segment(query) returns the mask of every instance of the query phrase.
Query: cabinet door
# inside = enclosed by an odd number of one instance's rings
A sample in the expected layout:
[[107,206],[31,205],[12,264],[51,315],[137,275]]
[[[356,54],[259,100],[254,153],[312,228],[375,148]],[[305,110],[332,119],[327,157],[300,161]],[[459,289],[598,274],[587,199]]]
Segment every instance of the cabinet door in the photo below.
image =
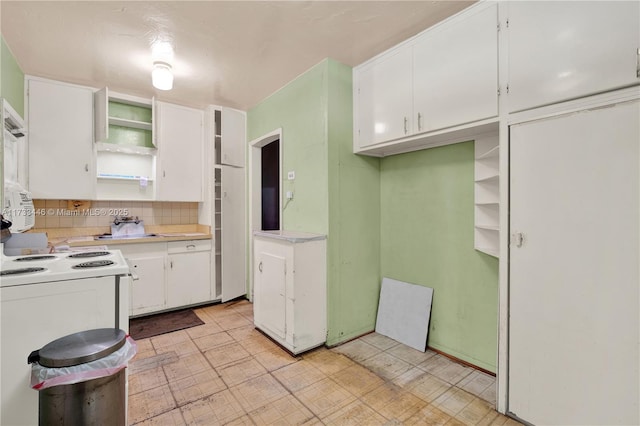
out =
[[204,251],[200,252],[173,254],[169,255],[169,264],[167,286],[167,308],[191,305],[204,302],[211,300],[211,278],[210,273],[211,269],[210,265],[211,255],[210,251]]
[[157,102],[157,117],[159,164],[157,170],[158,187],[157,192],[157,199],[164,201],[203,201],[203,164],[204,158],[203,129],[204,111],[162,102]]
[[115,297],[114,276],[0,288],[0,323],[2,338],[0,380],[1,413],[0,425],[38,425],[38,393],[29,387],[31,368],[26,362],[26,358],[29,353],[62,336],[95,328],[110,328],[115,326]]
[[107,87],[102,88],[104,89],[99,90],[94,93],[94,138],[95,142],[106,142],[109,137],[109,92]]
[[28,106],[29,188],[34,198],[55,199],[93,199],[95,195],[96,178],[93,139],[93,93],[91,89],[52,81],[28,80]]
[[414,132],[419,133],[472,122],[496,116],[498,112],[498,55],[497,4],[486,7],[476,7],[464,15],[455,18],[425,33],[417,39],[414,48],[413,68],[414,96]]
[[239,167],[245,167],[246,128],[246,118],[244,112],[239,111],[228,108],[221,108],[221,164]]
[[165,276],[165,256],[142,257],[126,256],[129,262],[133,273],[138,276],[138,280],[132,281],[131,290],[131,315],[137,315],[161,310],[166,307]]
[[525,1],[508,2],[508,13],[509,111],[517,111],[640,83],[637,72],[640,41],[640,2],[634,1]]
[[222,282],[222,302],[226,301],[246,294],[245,263],[245,248],[246,244],[245,223],[245,169],[223,166],[221,172],[222,176],[221,189],[221,236],[222,270],[221,276]]
[[639,272],[639,219],[640,177],[639,172],[640,108],[637,102],[512,126],[510,132],[510,232],[521,232],[524,238],[510,248],[509,411],[532,424],[639,424],[638,352]]
[[272,254],[265,251],[260,251],[256,259],[255,276],[255,300],[258,305],[255,312],[256,316],[256,323],[267,329],[278,337],[284,339],[286,331],[285,321],[286,305],[285,291],[286,285],[286,258]]
[[412,51],[410,45],[405,45],[390,53],[370,66],[359,71],[358,79],[359,83],[357,100],[358,106],[357,126],[360,133],[360,148],[377,143],[400,138],[410,135],[413,131],[412,112]]

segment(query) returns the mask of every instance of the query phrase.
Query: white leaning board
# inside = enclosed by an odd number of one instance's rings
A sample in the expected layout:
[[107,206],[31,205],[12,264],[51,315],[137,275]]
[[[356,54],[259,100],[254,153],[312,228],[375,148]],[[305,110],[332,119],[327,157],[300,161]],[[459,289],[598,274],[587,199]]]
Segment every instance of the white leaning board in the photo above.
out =
[[426,348],[431,307],[433,295],[433,289],[431,288],[395,280],[388,278],[383,278],[382,283],[375,331],[413,348],[425,352]]

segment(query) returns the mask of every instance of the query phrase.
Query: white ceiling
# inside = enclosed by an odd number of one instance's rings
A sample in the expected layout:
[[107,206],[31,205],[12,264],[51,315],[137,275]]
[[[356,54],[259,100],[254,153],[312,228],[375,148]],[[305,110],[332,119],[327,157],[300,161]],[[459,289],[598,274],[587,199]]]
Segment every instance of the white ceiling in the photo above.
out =
[[[111,90],[146,97],[155,96],[159,99],[196,107],[212,104],[247,110],[326,57],[330,57],[350,66],[355,66],[468,6],[472,1],[17,1],[1,0],[1,33],[24,73],[96,87],[108,86]],[[150,44],[155,38],[171,38],[175,47],[174,89],[168,92],[158,91],[151,86],[150,74],[152,65]]]

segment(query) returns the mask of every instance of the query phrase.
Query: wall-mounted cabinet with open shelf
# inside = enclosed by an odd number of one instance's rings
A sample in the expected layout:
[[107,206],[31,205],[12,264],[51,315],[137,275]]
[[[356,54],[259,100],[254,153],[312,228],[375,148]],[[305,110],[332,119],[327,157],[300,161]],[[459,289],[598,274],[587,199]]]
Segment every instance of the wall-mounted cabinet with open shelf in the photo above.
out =
[[96,199],[125,199],[150,200],[155,198],[154,182],[156,167],[156,148],[154,131],[155,99],[144,99],[112,92],[106,87],[94,93],[94,135],[96,151],[97,184],[96,189]]

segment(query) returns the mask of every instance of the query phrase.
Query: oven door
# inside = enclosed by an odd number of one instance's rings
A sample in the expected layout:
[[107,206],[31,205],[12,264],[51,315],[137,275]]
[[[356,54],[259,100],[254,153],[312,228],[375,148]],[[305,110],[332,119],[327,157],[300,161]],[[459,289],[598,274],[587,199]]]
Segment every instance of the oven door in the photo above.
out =
[[[118,303],[114,276],[42,283],[0,288],[1,314],[0,322],[2,337],[1,360],[1,405],[0,424],[21,425],[33,425],[38,423],[38,393],[29,387],[31,369],[27,362],[27,357],[32,350],[42,347],[51,341],[69,334],[95,328],[114,327],[119,323],[121,328],[127,324],[122,324],[123,318],[116,321]],[[128,285],[128,279],[124,279],[123,285]],[[120,300],[124,305],[127,310],[126,301]],[[120,296],[127,297],[126,292]]]

